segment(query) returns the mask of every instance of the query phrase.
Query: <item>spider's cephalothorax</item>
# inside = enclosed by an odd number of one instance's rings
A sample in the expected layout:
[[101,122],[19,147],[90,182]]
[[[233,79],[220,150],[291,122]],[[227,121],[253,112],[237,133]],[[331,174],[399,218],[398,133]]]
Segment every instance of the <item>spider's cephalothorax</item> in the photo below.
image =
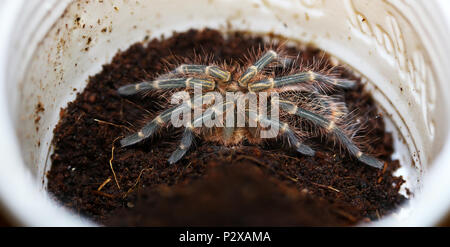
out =
[[[278,131],[274,137],[282,137],[288,142],[289,146],[304,155],[314,156],[315,152],[308,146],[302,143],[302,139],[315,133],[325,137],[331,137],[354,157],[366,165],[378,168],[383,168],[383,162],[362,152],[352,140],[353,133],[349,126],[354,125],[348,121],[348,115],[345,103],[335,97],[326,95],[324,91],[336,89],[350,89],[357,85],[355,81],[338,78],[311,70],[303,71],[292,69],[285,76],[275,77],[270,71],[270,64],[277,63],[285,67],[288,59],[279,55],[280,53],[270,49],[261,55],[259,59],[247,68],[230,68],[213,65],[184,64],[153,81],[147,81],[122,87],[118,91],[120,95],[127,96],[151,90],[163,90],[180,89],[192,94],[196,86],[200,86],[204,90],[210,92],[195,96],[190,100],[162,112],[139,131],[121,140],[121,146],[126,147],[140,142],[155,134],[160,128],[171,123],[173,114],[182,112],[200,110],[201,115],[193,118],[186,124],[181,142],[169,159],[170,164],[178,162],[187,152],[193,143],[195,136],[224,145],[238,145],[245,141],[255,144],[260,144],[263,140],[256,130],[275,126]],[[277,119],[269,118],[246,106],[244,111],[246,119],[256,122],[257,126],[247,127],[232,125],[207,127],[201,124],[205,119],[223,117],[229,114],[236,116],[240,114],[236,105],[244,96],[222,101],[218,104],[214,97],[218,94],[224,96],[230,93],[255,94],[260,92],[277,93],[276,97],[272,96],[270,101],[278,105],[281,113]],[[305,128],[297,127],[298,123],[304,123]]]

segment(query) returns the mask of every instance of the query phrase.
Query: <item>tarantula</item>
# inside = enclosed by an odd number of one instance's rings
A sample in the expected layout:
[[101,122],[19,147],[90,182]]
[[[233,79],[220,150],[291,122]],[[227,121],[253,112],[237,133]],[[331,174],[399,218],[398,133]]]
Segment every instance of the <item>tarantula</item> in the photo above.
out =
[[[382,168],[384,164],[379,160],[362,152],[352,140],[354,132],[351,128],[347,118],[348,114],[345,104],[337,98],[326,94],[326,90],[351,89],[357,84],[354,80],[340,79],[333,76],[311,70],[303,71],[293,68],[283,77],[274,77],[274,71],[270,72],[271,65],[275,63],[285,68],[290,58],[280,55],[284,51],[280,48],[276,51],[272,49],[260,54],[258,60],[246,68],[225,65],[221,66],[216,65],[184,64],[152,81],[146,81],[136,84],[127,85],[118,89],[118,93],[122,96],[128,96],[151,90],[179,90],[192,94],[195,88],[205,89],[207,93],[202,93],[183,103],[164,111],[137,132],[121,140],[121,147],[127,147],[140,142],[154,135],[160,128],[173,122],[173,115],[182,112],[201,111],[201,115],[187,122],[180,144],[167,161],[171,164],[176,163],[185,155],[192,145],[196,134],[206,140],[220,143],[224,145],[237,145],[245,141],[254,144],[259,144],[263,141],[257,131],[272,126],[279,130],[274,137],[283,137],[288,143],[291,148],[304,155],[315,156],[315,151],[303,143],[302,139],[314,133],[324,137],[330,137],[353,156],[363,163],[376,168]],[[245,94],[255,94],[260,92],[275,93],[279,94],[271,97],[271,105],[264,110],[271,111],[274,103],[278,105],[282,113],[279,120],[268,117],[246,106],[243,112],[238,112],[238,101],[248,103]],[[256,126],[205,126],[201,123],[206,119],[217,119],[221,117],[244,115],[246,123],[255,122]],[[223,96],[228,93],[242,93],[232,100],[218,101],[217,96]],[[311,127],[300,129],[296,127],[299,122]]]

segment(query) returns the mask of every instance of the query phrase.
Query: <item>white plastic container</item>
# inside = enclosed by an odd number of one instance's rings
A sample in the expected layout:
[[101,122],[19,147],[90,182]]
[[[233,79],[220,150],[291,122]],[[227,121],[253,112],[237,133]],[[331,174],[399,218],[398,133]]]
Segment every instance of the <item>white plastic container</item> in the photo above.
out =
[[[443,5],[434,1],[310,0],[158,0],[124,1],[15,0],[0,2],[0,204],[16,224],[36,226],[81,226],[92,225],[89,221],[76,217],[53,201],[47,196],[45,174],[51,167],[50,162],[52,131],[59,119],[59,110],[75,98],[75,93],[83,90],[88,76],[100,72],[102,64],[108,63],[119,49],[125,50],[132,44],[148,37],[170,36],[173,31],[184,31],[190,28],[200,29],[206,27],[227,31],[242,30],[257,34],[275,33],[294,41],[311,42],[352,67],[367,80],[368,88],[390,121],[389,125],[396,136],[397,157],[404,166],[399,172],[408,180],[407,186],[415,193],[410,202],[393,215],[371,224],[376,226],[383,225],[431,226],[443,218],[450,206],[450,106],[449,102],[450,90],[450,45],[448,22],[441,9]],[[46,111],[35,111],[40,102]],[[88,45],[86,36],[92,40]]]

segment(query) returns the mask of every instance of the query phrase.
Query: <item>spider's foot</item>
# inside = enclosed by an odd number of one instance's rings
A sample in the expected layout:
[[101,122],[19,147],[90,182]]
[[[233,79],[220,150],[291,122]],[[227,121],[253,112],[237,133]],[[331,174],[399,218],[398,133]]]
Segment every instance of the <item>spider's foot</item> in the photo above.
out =
[[138,134],[140,133],[136,133],[126,137],[120,141],[121,147],[127,147],[138,143],[142,141],[144,139]]
[[135,84],[127,85],[120,87],[117,91],[119,95],[124,96],[129,96],[137,94],[142,91],[150,89],[152,87],[149,87],[148,83],[142,83],[138,84]]
[[138,143],[150,137],[151,136],[159,129],[161,125],[160,121],[162,121],[160,116],[145,126],[138,132],[126,137],[120,141],[122,147],[127,147]]
[[187,152],[193,143],[194,135],[191,129],[189,128],[187,128],[184,133],[183,136],[183,137],[176,151],[174,151],[168,161],[170,165],[177,163]]
[[186,154],[187,150],[177,149],[177,150],[173,152],[171,156],[168,160],[168,163],[172,165],[176,163]]
[[306,145],[301,144],[300,146],[296,148],[296,151],[304,155],[314,157],[316,153],[313,149]]
[[360,161],[365,164],[376,168],[381,169],[384,167],[384,163],[381,161],[371,156],[365,155],[367,154],[363,154],[357,159]]
[[334,85],[341,88],[346,89],[352,89],[356,87],[356,81],[343,79],[338,79],[334,81]]

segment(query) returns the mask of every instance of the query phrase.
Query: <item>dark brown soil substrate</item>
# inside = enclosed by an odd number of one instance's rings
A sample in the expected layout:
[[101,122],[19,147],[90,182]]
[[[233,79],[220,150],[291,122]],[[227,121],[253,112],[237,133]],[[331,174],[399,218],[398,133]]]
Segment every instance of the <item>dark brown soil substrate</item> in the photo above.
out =
[[[359,163],[328,143],[315,139],[307,141],[317,152],[316,157],[305,157],[290,151],[277,144],[260,147],[244,145],[238,148],[225,148],[197,140],[196,145],[184,159],[175,165],[168,165],[167,160],[179,138],[179,132],[171,128],[150,140],[130,148],[119,148],[118,139],[141,127],[144,119],[150,118],[162,107],[155,103],[162,101],[157,96],[122,98],[115,92],[120,86],[153,78],[165,70],[165,61],[173,61],[175,56],[194,57],[194,53],[199,51],[212,54],[215,61],[241,61],[243,54],[263,44],[262,38],[252,38],[242,34],[234,34],[225,39],[215,30],[183,32],[163,41],[153,40],[147,45],[137,44],[117,55],[111,64],[104,66],[103,71],[90,79],[88,86],[67,108],[61,111],[61,120],[55,131],[53,165],[48,175],[48,188],[57,200],[77,213],[107,225],[282,225],[350,225],[377,219],[387,214],[406,200],[398,191],[404,180],[391,174],[399,167],[398,161],[389,160],[393,151],[392,136],[385,132],[384,124],[370,96],[359,86],[357,90],[345,92],[345,99],[350,110],[358,110],[367,121],[365,131],[359,133],[370,146],[370,152],[387,162],[384,170],[378,170]],[[301,52],[301,58],[304,64],[320,61],[321,68],[328,66],[322,52],[312,47]],[[296,49],[290,48],[289,53],[298,54]],[[117,183],[111,168],[111,163],[117,178]]]
[[280,181],[256,166],[251,160],[240,160],[233,163],[229,161],[220,163],[212,162],[208,164],[209,168],[203,178],[190,181],[188,186],[184,183],[178,184],[172,187],[160,186],[153,190],[149,189],[143,192],[137,206],[133,210],[132,214],[127,210],[121,210],[117,215],[106,223],[111,225],[162,226],[231,226],[235,225],[250,226],[259,226],[263,225],[276,226],[287,226],[306,225],[313,226],[345,224],[347,222],[356,222],[358,213],[354,210],[344,205],[332,204],[325,200],[319,200],[314,196],[309,194],[307,190],[300,192],[294,187]]

